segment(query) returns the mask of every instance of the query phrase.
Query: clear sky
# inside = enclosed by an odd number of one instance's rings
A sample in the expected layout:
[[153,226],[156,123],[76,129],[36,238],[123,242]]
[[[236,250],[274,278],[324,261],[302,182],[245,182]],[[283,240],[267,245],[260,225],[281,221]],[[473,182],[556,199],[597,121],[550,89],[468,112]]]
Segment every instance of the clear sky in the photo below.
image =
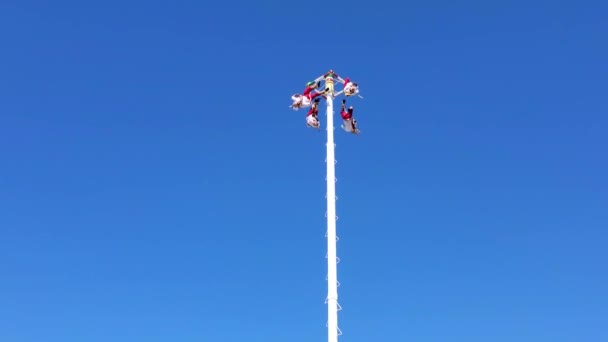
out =
[[[290,96],[330,68],[359,82],[362,98],[351,99],[362,134],[355,137],[336,128],[338,243],[342,341],[491,342],[608,342],[608,231],[608,103],[608,4],[604,1],[417,1],[288,2],[284,1],[52,1],[3,0],[0,11],[0,342],[182,342],[219,341],[309,342],[326,340],[325,133],[305,127],[305,112],[290,110]],[[326,123],[322,101],[320,120]]]

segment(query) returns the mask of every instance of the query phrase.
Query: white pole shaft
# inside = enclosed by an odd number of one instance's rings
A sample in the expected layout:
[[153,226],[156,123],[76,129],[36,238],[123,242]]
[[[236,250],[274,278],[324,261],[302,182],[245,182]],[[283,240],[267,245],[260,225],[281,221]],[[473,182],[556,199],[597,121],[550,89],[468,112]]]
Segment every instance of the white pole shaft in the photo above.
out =
[[338,319],[338,313],[337,275],[337,263],[336,246],[337,242],[336,235],[336,217],[335,172],[334,135],[333,112],[333,101],[332,94],[327,94],[327,156],[326,160],[327,172],[327,251],[328,274],[327,276],[328,286],[328,294],[327,298],[328,312],[328,319],[327,323],[328,331],[328,342],[338,342],[338,327],[337,323]]

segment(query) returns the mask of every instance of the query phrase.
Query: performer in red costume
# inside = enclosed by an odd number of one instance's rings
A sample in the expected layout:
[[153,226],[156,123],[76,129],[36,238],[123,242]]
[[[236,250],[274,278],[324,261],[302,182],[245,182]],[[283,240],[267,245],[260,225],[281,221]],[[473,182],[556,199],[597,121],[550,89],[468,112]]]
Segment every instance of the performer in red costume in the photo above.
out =
[[347,78],[343,80],[344,84],[344,95],[348,97],[356,95],[359,93],[358,87],[358,83],[352,82],[347,76]]
[[356,134],[360,132],[359,131],[356,125],[357,125],[356,119],[353,116],[354,110],[353,106],[350,106],[347,111],[346,108],[346,101],[344,98],[342,101],[341,112],[341,116],[343,120],[343,123],[342,128],[349,132]]
[[292,97],[293,103],[291,107],[295,110],[302,108],[311,106],[312,100],[318,96],[322,96],[324,93],[317,92],[313,93],[313,91],[320,86],[320,81],[312,81],[308,82],[302,94],[294,94]]
[[318,120],[318,107],[319,101],[320,99],[316,98],[318,99],[315,99],[309,110],[307,114],[306,121],[307,126],[312,127],[317,129],[321,126]]

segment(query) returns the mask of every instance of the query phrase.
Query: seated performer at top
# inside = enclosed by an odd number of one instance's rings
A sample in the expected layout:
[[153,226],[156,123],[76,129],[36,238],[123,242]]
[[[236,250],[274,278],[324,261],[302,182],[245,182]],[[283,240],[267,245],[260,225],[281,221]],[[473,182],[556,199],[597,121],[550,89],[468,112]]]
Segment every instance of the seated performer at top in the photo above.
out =
[[333,96],[334,92],[334,81],[340,77],[332,70],[330,70],[322,76],[325,78],[325,87],[324,92],[325,94],[329,94]]

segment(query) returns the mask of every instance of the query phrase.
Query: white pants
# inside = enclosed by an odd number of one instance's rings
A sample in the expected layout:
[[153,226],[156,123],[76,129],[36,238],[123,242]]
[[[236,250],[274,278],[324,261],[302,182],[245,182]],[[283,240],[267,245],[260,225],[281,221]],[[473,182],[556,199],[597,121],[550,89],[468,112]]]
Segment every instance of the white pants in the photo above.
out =
[[343,129],[348,132],[352,132],[354,131],[353,127],[354,129],[353,123],[356,123],[356,120],[354,121],[353,122],[354,118],[352,118],[348,120],[343,120]]
[[352,96],[357,94],[358,92],[358,88],[354,86],[352,82],[348,82],[345,86],[344,88],[344,92],[345,96]]
[[319,123],[317,119],[312,115],[308,115],[306,118],[306,120],[307,124],[314,127],[318,127]]
[[310,107],[311,105],[311,101],[308,97],[304,96],[297,96],[295,95],[291,97],[294,102],[294,107],[301,108]]

